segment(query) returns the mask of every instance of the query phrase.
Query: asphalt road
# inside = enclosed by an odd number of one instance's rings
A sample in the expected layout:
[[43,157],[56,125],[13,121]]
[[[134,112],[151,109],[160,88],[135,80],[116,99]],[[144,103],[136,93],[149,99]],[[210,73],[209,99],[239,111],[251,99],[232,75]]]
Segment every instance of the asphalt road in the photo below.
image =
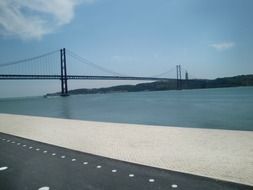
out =
[[0,133],[0,190],[143,190],[172,190],[170,189],[182,190],[253,190],[253,186],[248,186],[192,175],[145,166],[134,164],[102,157],[67,149],[39,142]]

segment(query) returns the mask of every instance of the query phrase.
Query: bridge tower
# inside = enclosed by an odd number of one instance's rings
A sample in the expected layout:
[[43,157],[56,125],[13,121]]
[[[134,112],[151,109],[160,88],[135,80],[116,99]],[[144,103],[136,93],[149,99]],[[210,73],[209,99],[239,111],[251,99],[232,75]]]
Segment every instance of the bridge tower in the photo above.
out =
[[177,72],[177,89],[180,90],[182,89],[182,78],[181,69],[181,65],[178,65],[176,66],[177,70],[176,68]]
[[61,70],[61,96],[68,96],[68,88],[67,79],[68,81],[67,77],[67,73],[66,60],[66,52],[65,48],[64,48],[60,50]]
[[185,75],[185,80],[189,80],[189,74],[186,70]]

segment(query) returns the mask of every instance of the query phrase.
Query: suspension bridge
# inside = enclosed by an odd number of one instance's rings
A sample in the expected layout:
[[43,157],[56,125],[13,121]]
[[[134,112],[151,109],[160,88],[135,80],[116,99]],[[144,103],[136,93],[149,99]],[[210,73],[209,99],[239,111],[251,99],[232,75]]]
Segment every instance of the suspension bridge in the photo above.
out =
[[[149,77],[137,76],[130,76],[119,73],[103,67],[88,60],[67,49],[64,48],[59,50],[54,51],[38,56],[30,58],[0,64],[0,80],[61,80],[61,96],[68,96],[68,80],[121,80],[156,81],[162,81],[173,80],[173,78],[163,77],[168,75],[176,70],[176,75],[177,85],[178,89],[181,89],[182,79],[182,71],[181,64],[158,75],[153,76]],[[85,63],[85,69],[83,66],[79,68],[76,63]],[[185,79],[188,80],[188,73],[185,69]],[[67,68],[67,60],[71,65],[75,65],[74,69],[68,64]],[[96,74],[98,73],[90,70],[92,69],[100,72],[100,74]]]

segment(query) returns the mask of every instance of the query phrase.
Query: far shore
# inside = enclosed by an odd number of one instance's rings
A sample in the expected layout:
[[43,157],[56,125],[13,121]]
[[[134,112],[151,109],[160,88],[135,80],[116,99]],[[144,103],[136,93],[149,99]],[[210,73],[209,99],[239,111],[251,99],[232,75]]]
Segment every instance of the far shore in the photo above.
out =
[[50,96],[57,96],[61,95],[66,96],[70,95],[89,94],[98,94],[111,93],[128,92],[132,92],[155,91],[166,91],[171,90],[194,89],[202,89],[219,88],[234,87],[253,86],[253,75],[237,75],[239,76],[230,77],[218,78],[213,80],[207,79],[186,79],[182,80],[170,79],[152,82],[145,83],[141,83],[134,85],[123,85],[107,87],[100,88],[96,88],[86,89],[88,88],[70,90],[66,93],[59,92],[46,94],[45,97]]

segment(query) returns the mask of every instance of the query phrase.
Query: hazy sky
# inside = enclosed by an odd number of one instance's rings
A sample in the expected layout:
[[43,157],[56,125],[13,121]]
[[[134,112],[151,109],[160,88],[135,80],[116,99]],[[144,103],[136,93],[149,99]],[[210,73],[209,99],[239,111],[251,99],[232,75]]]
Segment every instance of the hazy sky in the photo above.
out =
[[[247,0],[21,0],[0,0],[0,64],[9,61],[34,56],[57,49],[65,47],[90,60],[97,64],[121,73],[132,75],[152,76],[170,69],[178,64],[187,69],[191,75],[201,78],[212,78],[253,73],[253,21],[253,0]],[[46,83],[40,82],[44,88],[34,88],[34,82],[17,82],[0,82],[2,96],[8,96],[18,91],[22,96],[29,90],[36,94],[47,91]],[[112,83],[82,81],[82,86],[86,87],[111,84]],[[55,91],[59,90],[58,82],[48,82],[48,89]],[[72,88],[78,86],[81,82],[73,84]],[[22,91],[21,86],[28,89]]]

